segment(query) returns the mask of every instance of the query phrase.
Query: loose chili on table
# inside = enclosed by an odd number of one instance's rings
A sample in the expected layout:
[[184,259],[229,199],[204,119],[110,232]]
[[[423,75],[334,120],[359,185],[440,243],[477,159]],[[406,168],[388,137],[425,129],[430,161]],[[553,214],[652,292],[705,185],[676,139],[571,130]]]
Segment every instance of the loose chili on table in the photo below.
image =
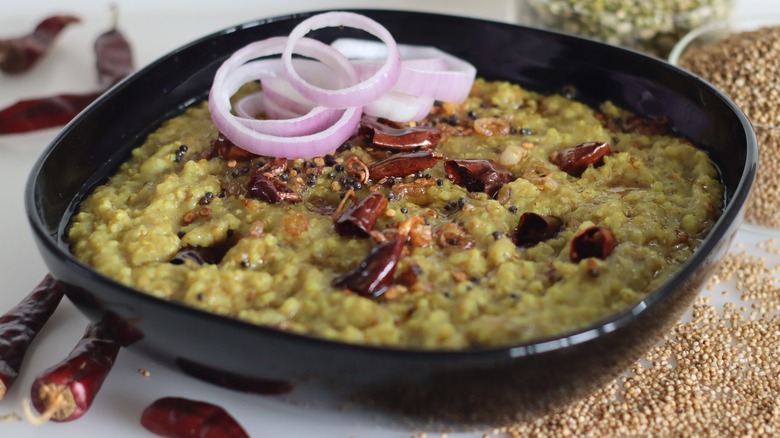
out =
[[72,119],[104,92],[132,72],[134,68],[133,64],[131,47],[123,35],[117,30],[115,22],[112,29],[100,35],[96,40],[94,46],[99,87],[97,91],[80,94],[65,94],[22,100],[0,111],[0,134],[21,133],[64,125]]
[[220,406],[201,401],[197,401],[179,397],[165,397],[157,400],[147,407],[142,414],[140,422],[148,430],[157,435],[170,438],[206,437],[213,438],[249,438],[248,434],[238,422]]
[[70,24],[81,22],[78,17],[67,15],[55,15],[42,20],[30,34],[14,38],[0,40],[0,71],[10,74],[19,74],[30,70],[49,50],[62,30]]
[[114,364],[120,348],[120,343],[116,341],[113,328],[101,322],[89,324],[83,336],[68,356],[61,362],[47,369],[34,380],[31,390],[32,404],[42,416],[38,417],[29,416],[36,422],[44,422],[49,420],[60,422],[75,420],[87,412]]
[[52,315],[63,297],[63,288],[49,274],[18,304],[0,317],[0,399],[2,399],[16,379],[27,351],[35,337]]

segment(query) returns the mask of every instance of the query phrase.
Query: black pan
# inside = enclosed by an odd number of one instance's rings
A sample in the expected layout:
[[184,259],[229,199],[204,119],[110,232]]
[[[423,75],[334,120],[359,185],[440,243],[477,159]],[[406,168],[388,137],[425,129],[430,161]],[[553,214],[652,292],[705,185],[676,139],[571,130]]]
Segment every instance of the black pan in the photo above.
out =
[[[53,275],[67,285],[67,295],[90,319],[112,318],[122,329],[127,343],[196,376],[224,385],[259,392],[276,392],[321,383],[340,396],[367,400],[382,409],[395,409],[432,418],[471,422],[510,418],[576,399],[626,368],[657,342],[690,304],[725,252],[743,216],[743,207],[754,178],[757,158],[756,138],[746,118],[730,100],[702,80],[660,60],[593,41],[547,31],[475,19],[412,12],[359,10],[387,27],[400,43],[432,45],[473,62],[482,78],[511,80],[540,92],[576,91],[577,98],[593,105],[608,99],[643,116],[667,116],[676,132],[707,150],[721,171],[727,197],[725,210],[709,236],[676,275],[633,307],[575,333],[510,347],[453,352],[417,351],[351,345],[292,334],[207,313],[149,296],[104,277],[75,259],[69,251],[65,231],[75,207],[96,184],[106,180],[159,123],[205,97],[216,69],[232,52],[252,41],[286,34],[309,13],[255,21],[207,36],[159,59],[109,91],[74,120],[56,138],[35,165],[26,188],[26,207],[39,249]],[[315,34],[324,41],[354,34],[350,30],[329,29]]]

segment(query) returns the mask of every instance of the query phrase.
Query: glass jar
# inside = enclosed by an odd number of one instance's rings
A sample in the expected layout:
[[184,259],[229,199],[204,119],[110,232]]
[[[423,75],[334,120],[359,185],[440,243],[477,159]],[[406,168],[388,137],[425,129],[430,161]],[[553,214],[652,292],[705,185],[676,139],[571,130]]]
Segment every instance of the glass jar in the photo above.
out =
[[524,0],[525,4],[518,9],[519,13],[518,21],[522,24],[556,30],[597,39],[610,44],[636,49],[657,56],[665,58],[678,40],[693,29],[709,23],[727,20],[733,16],[735,0]]

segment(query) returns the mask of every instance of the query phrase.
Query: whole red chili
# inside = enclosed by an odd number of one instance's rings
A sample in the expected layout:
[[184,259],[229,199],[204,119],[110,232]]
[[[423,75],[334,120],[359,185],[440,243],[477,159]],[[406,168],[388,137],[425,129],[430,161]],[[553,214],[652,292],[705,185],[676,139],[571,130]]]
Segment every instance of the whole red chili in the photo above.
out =
[[11,74],[19,74],[29,70],[49,51],[57,37],[65,27],[72,23],[81,22],[78,17],[67,15],[55,15],[47,18],[40,22],[30,34],[10,39],[0,40],[0,71]]
[[598,167],[604,163],[604,157],[612,152],[609,144],[602,142],[586,142],[573,147],[553,152],[550,157],[551,162],[556,165],[563,171],[574,177],[580,177],[585,170],[590,166]]
[[334,286],[346,288],[365,297],[379,298],[389,288],[393,281],[393,276],[408,236],[404,235],[399,235],[385,242],[376,245],[372,247],[367,257],[354,269],[334,281]]
[[227,160],[248,161],[257,157],[257,155],[240,148],[235,145],[220,132],[217,137],[211,142],[212,152],[212,156],[218,156]]
[[192,400],[180,397],[165,397],[155,401],[143,411],[140,422],[148,430],[157,435],[170,438],[249,438],[248,434],[238,422],[220,406],[205,402]]
[[115,27],[99,36],[95,43],[96,64],[98,75],[99,86],[97,91],[81,94],[60,94],[52,96],[22,100],[0,111],[0,134],[21,133],[64,125],[72,119],[111,86],[121,80],[133,70],[133,65],[131,48],[120,32]]
[[258,168],[251,176],[247,184],[247,197],[261,200],[268,203],[278,203],[282,198],[275,182],[274,178],[268,176]]
[[581,260],[586,258],[593,257],[603,259],[610,255],[616,244],[616,239],[612,231],[606,228],[597,226],[592,226],[581,231],[573,236],[570,246],[570,257],[573,262],[577,263]]
[[358,130],[358,135],[371,146],[380,149],[396,151],[410,151],[424,149],[434,149],[438,144],[441,138],[441,132],[436,128],[424,126],[406,127],[398,127],[392,126],[383,120],[368,116],[364,116],[361,120]]
[[83,94],[64,94],[53,96],[23,100],[0,111],[0,134],[21,133],[63,125],[70,121],[101,94],[101,92]]
[[114,6],[112,28],[99,36],[96,40],[94,45],[94,49],[96,57],[96,65],[98,76],[99,89],[105,91],[133,72],[134,68],[132,50],[129,43],[122,33],[117,30],[118,20],[118,10]]
[[46,275],[42,281],[18,304],[0,317],[0,399],[2,399],[16,379],[27,351],[35,337],[54,312],[63,297],[63,288],[50,275]]
[[49,420],[60,422],[75,420],[83,415],[90,407],[113,366],[120,349],[120,343],[115,341],[110,328],[100,323],[90,323],[80,340],[67,358],[46,370],[37,377],[32,384],[31,395],[33,405],[41,415],[35,421],[40,422]]
[[283,380],[252,377],[223,370],[180,357],[176,359],[175,363],[181,370],[191,376],[221,387],[239,391],[264,395],[277,395],[286,393],[292,391],[294,387],[291,382]]
[[513,232],[511,237],[515,245],[522,247],[528,247],[549,239],[555,236],[561,229],[563,225],[563,221],[559,218],[554,216],[541,215],[529,212],[523,214],[519,219],[518,224]]
[[419,151],[399,153],[392,155],[387,158],[372,164],[368,168],[370,178],[376,181],[386,178],[393,177],[401,177],[412,174],[431,168],[438,162],[444,158],[430,150],[421,150]]
[[335,220],[334,227],[337,233],[342,236],[359,237],[365,238],[368,237],[375,224],[377,219],[386,209],[388,202],[384,194],[377,192],[373,192],[362,199],[354,203]]
[[464,187],[470,192],[483,192],[492,197],[506,184],[515,180],[516,178],[512,173],[505,169],[500,165],[490,160],[476,159],[466,159],[464,160],[453,160],[445,161],[444,166],[447,173],[447,177],[454,183]]

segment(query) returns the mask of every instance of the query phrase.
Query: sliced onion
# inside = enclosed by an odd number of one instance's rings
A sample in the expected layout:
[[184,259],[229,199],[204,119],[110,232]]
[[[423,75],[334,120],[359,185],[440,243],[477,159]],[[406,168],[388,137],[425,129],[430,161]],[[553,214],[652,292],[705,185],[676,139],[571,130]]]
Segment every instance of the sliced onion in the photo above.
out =
[[[239,122],[249,128],[264,134],[285,137],[290,137],[308,135],[324,130],[338,121],[343,114],[344,110],[333,109],[322,107],[315,107],[302,116],[278,105],[265,97],[263,92],[255,92],[239,100],[234,107]],[[260,114],[264,113],[270,118],[264,119],[258,119],[252,114]],[[247,106],[254,112],[245,112]]]
[[289,83],[284,77],[275,77],[269,76],[261,80],[261,84],[266,100],[273,102],[280,107],[288,110],[294,113],[303,114],[318,106],[317,104],[304,97],[296,90]]
[[[299,114],[303,114],[309,111],[318,104],[304,97],[290,85],[289,81],[282,75],[271,75],[261,79],[262,87],[266,100],[272,101],[282,107],[290,110]],[[317,86],[329,89],[338,89],[349,85],[345,79],[326,64],[308,59],[292,59],[296,70],[304,80]],[[277,64],[281,67],[281,61]]]
[[[422,119],[428,115],[435,100],[459,102],[468,97],[477,70],[469,63],[432,47],[397,45],[387,29],[368,17],[348,12],[330,12],[313,16],[297,25],[288,37],[274,37],[252,43],[237,51],[218,68],[209,96],[209,109],[216,127],[237,146],[256,154],[286,158],[305,158],[322,155],[334,150],[356,133],[361,114],[402,122]],[[380,42],[354,39],[338,39],[330,46],[304,36],[310,31],[323,28],[345,26],[360,29],[378,38]],[[240,98],[232,108],[230,99],[242,86],[251,81],[260,81],[262,90]],[[292,58],[294,53],[311,59]],[[267,58],[277,55],[282,58]]]
[[[310,17],[302,22],[292,30],[282,56],[282,63],[285,74],[291,85],[302,95],[320,105],[333,108],[344,108],[354,106],[363,106],[373,102],[392,88],[397,81],[400,73],[400,54],[397,46],[389,31],[374,20],[362,15],[348,12],[329,12]],[[385,62],[379,70],[367,79],[345,88],[330,90],[316,86],[304,80],[297,72],[292,62],[292,52],[301,53],[297,43],[310,31],[328,27],[351,27],[363,30],[379,39],[387,47],[387,54]],[[326,62],[319,58],[313,58]]]
[[434,99],[429,97],[421,96],[415,96],[391,90],[380,98],[363,107],[364,114],[379,118],[385,118],[390,120],[402,122],[413,121],[419,121],[425,118],[430,112],[434,104]]
[[[267,116],[267,111],[265,107],[264,97],[262,92],[256,92],[243,97],[236,102],[233,106],[234,111],[237,116],[243,118],[256,118],[265,113]],[[296,117],[299,115],[293,113],[289,113],[290,115],[286,117],[272,117],[282,119]]]
[[[247,62],[257,58],[280,54],[287,44],[287,37],[275,37],[250,44],[234,53],[217,71],[209,96],[209,109],[216,127],[237,146],[255,154],[287,158],[305,158],[322,155],[335,149],[355,133],[361,114],[361,107],[351,107],[341,110],[317,108],[301,118],[281,120],[258,120],[236,117],[231,112],[230,97],[246,82],[275,74],[271,62],[259,61]],[[354,68],[341,54],[321,42],[306,38],[300,38],[295,46],[297,52],[323,61],[344,78],[352,83],[357,82],[357,74]],[[333,110],[340,115],[330,126],[322,120],[332,120]]]
[[[409,80],[408,75],[417,73],[414,70],[429,71],[444,71],[448,69],[447,61],[442,58],[428,58],[424,59],[409,59],[411,60],[402,59],[401,64],[401,71],[398,82],[405,82]],[[355,59],[350,59],[357,70],[359,79],[364,80],[377,72],[382,67],[382,62],[378,61]]]
[[[398,48],[401,56],[406,62],[393,89],[405,93],[413,95],[428,96],[442,101],[461,102],[467,98],[476,75],[476,68],[471,64],[463,60],[434,47],[399,44]],[[347,38],[335,40],[331,45],[348,58],[367,60],[385,58],[387,54],[385,46],[375,41]],[[443,60],[448,67],[444,70],[430,69],[423,65],[416,65],[408,62],[414,59],[421,60],[437,58]]]
[[[266,116],[271,119],[293,119],[301,116],[301,113],[292,111],[278,104],[272,100],[263,92],[258,92],[260,100],[263,106]],[[306,112],[302,113],[306,115]]]

